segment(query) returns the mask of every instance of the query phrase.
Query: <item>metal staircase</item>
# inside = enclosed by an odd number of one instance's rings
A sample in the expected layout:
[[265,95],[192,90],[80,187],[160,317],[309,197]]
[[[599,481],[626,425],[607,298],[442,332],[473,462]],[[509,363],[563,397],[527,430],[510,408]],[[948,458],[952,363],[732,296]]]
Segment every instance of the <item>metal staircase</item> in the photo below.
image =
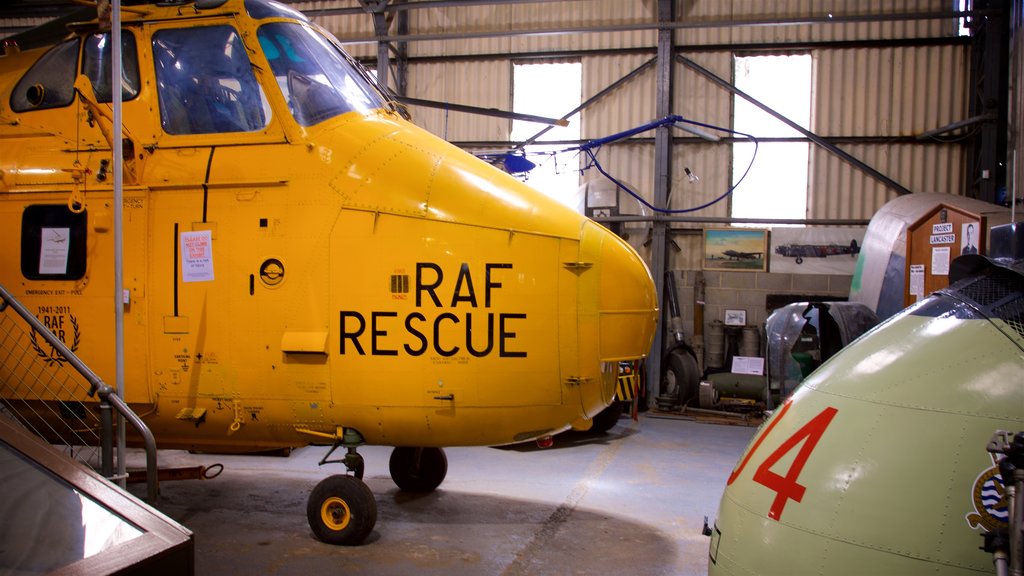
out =
[[154,503],[158,497],[157,456],[155,440],[149,429],[118,395],[2,286],[0,286],[0,418],[13,419],[72,458],[98,470],[107,479],[123,484],[125,478],[114,473],[118,469],[113,446],[115,429],[114,410],[135,429],[144,442],[146,453],[147,500]]

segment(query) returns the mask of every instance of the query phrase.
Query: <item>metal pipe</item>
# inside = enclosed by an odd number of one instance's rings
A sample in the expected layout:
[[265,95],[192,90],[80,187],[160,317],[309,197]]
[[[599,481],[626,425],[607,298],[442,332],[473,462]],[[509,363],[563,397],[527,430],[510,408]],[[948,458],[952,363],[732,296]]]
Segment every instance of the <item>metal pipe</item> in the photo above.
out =
[[493,108],[487,108],[412,98],[400,96],[395,96],[400,103],[448,110],[462,112],[499,117],[560,126],[567,126],[568,122],[564,119],[556,119],[533,115],[506,111]]
[[[112,133],[118,135],[113,140],[112,150],[114,179],[113,183],[114,265],[115,379],[117,393],[122,399],[125,395],[124,369],[124,325],[123,252],[123,141],[122,110],[123,99],[121,82],[112,82],[112,89],[113,128]],[[118,79],[122,78],[121,11],[121,0],[112,0],[111,31],[113,48],[111,68]],[[118,483],[122,489],[126,487],[126,476],[125,454],[126,442],[123,420],[119,416],[117,430],[117,473]]]
[[[655,285],[659,308],[658,324],[647,361],[648,402],[652,404],[659,395],[663,369],[662,355],[665,349],[664,341],[666,312],[664,304],[665,292],[665,272],[668,268],[666,222],[653,220],[651,230],[650,268]],[[674,34],[669,28],[658,28],[658,50],[657,54],[655,107],[657,116],[662,119],[671,112],[673,89],[673,76],[674,66],[672,61]],[[672,143],[670,126],[661,125],[655,133],[654,184],[654,206],[664,209],[668,207],[672,162],[671,153]],[[669,24],[674,20],[675,0],[657,0],[658,24]]]
[[[148,500],[152,503],[156,501],[159,495],[157,469],[157,452],[155,439],[152,433],[138,415],[133,412],[121,398],[113,394],[108,394],[108,400],[117,410],[136,430],[142,436],[146,453],[147,469],[147,488]],[[123,458],[118,459],[123,463]],[[127,481],[126,477],[121,481]]]
[[[1008,481],[1004,479],[1005,494],[1009,503],[1009,572],[1010,576],[1024,576],[1024,469],[1016,468],[1013,471],[1013,477]],[[1006,455],[1011,458],[1011,453]]]
[[657,222],[715,224],[756,224],[773,225],[796,224],[842,226],[864,226],[869,225],[870,219],[841,219],[819,218],[798,219],[776,218],[749,218],[713,217],[662,215],[646,216],[638,215],[621,215],[591,218],[596,222],[600,223],[621,222]]
[[705,414],[706,415],[718,416],[734,418],[745,420],[749,419],[748,415],[744,413],[738,413],[719,410],[696,408],[688,406],[684,406],[682,412],[683,413]]
[[990,121],[996,121],[999,117],[993,112],[988,112],[983,114],[974,116],[969,118],[951,123],[944,126],[928,130],[917,135],[916,140],[926,140],[953,131],[980,123]]
[[113,476],[113,444],[112,440],[113,434],[113,425],[112,408],[110,403],[105,395],[100,398],[101,444],[101,474],[106,478]]
[[703,354],[704,346],[704,321],[705,291],[706,285],[702,269],[695,272],[693,297],[694,298],[693,305],[694,309],[693,316],[693,346],[698,365],[698,370],[703,373],[705,363]]
[[[763,52],[860,49],[869,48],[879,49],[958,46],[967,45],[968,41],[963,37],[937,37],[935,38],[918,38],[875,40],[827,41],[797,41],[770,43],[762,42],[720,44],[716,43],[700,44],[676,44],[675,53],[742,52],[746,53]],[[588,57],[638,55],[656,54],[656,47],[640,47],[627,48],[568,49],[541,51],[526,53],[510,51],[500,52],[479,52],[471,54],[423,55],[408,58],[409,63],[447,63],[514,59],[519,60],[533,59],[546,60]],[[372,65],[373,57],[357,57],[356,59],[365,65]]]
[[[987,10],[972,11],[920,12],[896,14],[841,15],[795,18],[780,18],[741,20],[731,20],[648,22],[594,26],[572,26],[544,29],[514,30],[497,30],[474,32],[396,35],[368,37],[362,36],[342,39],[344,43],[394,42],[435,41],[543,35],[567,35],[585,33],[605,33],[665,30],[700,30],[718,28],[829,25],[853,23],[919,21],[930,20],[950,20],[970,16],[977,17],[995,15],[999,11]],[[352,8],[308,11],[310,17],[349,14],[357,14]],[[418,8],[417,3],[399,5],[404,9]]]
[[862,161],[849,154],[816,134],[794,122],[778,112],[742,91],[732,84],[691,60],[678,54],[677,59],[686,66],[699,73],[728,91],[743,98],[805,136],[816,144],[858,168],[875,179],[891,188],[901,195],[911,194],[911,191]]
[[[955,145],[955,143],[931,140],[924,142],[913,136],[868,136],[864,137],[848,136],[830,136],[826,140],[835,145],[841,144],[862,145],[895,145],[899,144],[922,145]],[[713,142],[701,137],[681,136],[672,136],[673,144],[700,145],[728,145],[739,142],[749,142],[749,139],[742,137],[722,136]],[[464,149],[495,148],[517,144],[516,142],[492,140],[484,141],[450,140],[450,143]],[[605,146],[620,146],[653,145],[654,138],[642,136],[634,136],[617,141],[605,142]],[[812,142],[808,137],[770,137],[758,138],[759,143],[781,142],[786,143],[807,143]],[[592,141],[588,139],[578,139],[576,140],[554,140],[544,141],[548,145],[558,145],[568,147],[577,147]],[[682,128],[679,124],[674,128]]]

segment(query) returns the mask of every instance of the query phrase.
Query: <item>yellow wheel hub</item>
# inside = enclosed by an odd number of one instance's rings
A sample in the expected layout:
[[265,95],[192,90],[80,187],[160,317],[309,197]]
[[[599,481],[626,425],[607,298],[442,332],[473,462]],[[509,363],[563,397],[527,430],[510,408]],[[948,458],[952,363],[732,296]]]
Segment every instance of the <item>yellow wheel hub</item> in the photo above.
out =
[[331,497],[324,500],[321,506],[321,518],[325,526],[330,529],[336,531],[344,530],[350,522],[351,518],[351,511],[347,503],[342,499],[338,497]]

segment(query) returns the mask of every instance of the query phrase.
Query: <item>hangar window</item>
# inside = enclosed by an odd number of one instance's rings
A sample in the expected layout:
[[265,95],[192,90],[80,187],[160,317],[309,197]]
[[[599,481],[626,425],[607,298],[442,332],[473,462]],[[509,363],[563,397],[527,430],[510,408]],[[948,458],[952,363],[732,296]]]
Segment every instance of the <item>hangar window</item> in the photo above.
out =
[[[111,71],[112,53],[112,43],[110,33],[92,35],[86,38],[84,45],[81,71],[90,79],[97,99],[101,102],[112,102],[112,75]],[[128,100],[135,97],[138,93],[140,83],[135,38],[125,30],[122,34],[122,67],[121,76],[122,100]]]
[[[575,207],[577,189],[579,188],[579,162],[577,154],[554,154],[579,141],[581,136],[580,117],[578,112],[570,118],[567,127],[552,126],[514,119],[510,139],[515,142],[523,142],[536,137],[536,144],[527,145],[524,149],[530,161],[538,165],[528,172],[526,183],[566,205]],[[518,113],[554,118],[559,118],[579,107],[582,101],[582,64],[578,62],[557,62],[535,63],[515,63],[513,81],[513,110]]]
[[346,55],[323,36],[302,25],[290,23],[275,22],[260,27],[257,36],[282,92],[296,121],[303,126],[311,126],[350,111],[367,112],[384,106],[384,102],[369,81]]
[[30,205],[23,211],[21,233],[21,269],[24,277],[33,280],[76,280],[85,276],[86,264],[87,212],[73,213],[64,204],[60,205]]
[[11,98],[11,109],[16,112],[62,107],[71,104],[74,95],[73,86],[79,46],[77,39],[72,39],[59,44],[44,54],[24,75],[13,90]]
[[[967,17],[964,17],[957,20],[957,32],[959,36],[971,36],[971,18]],[[973,10],[973,0],[956,0],[956,9],[962,12]]]
[[[810,146],[801,133],[737,95],[734,99],[734,129],[762,140],[757,147],[757,156],[751,167],[750,163],[755,147],[750,141],[739,141],[733,145],[733,183],[742,181],[732,194],[731,215],[736,218],[804,219],[806,215]],[[809,54],[735,57],[735,86],[805,129],[810,125],[812,83],[812,61]],[[749,165],[750,170],[743,179]]]
[[162,127],[168,134],[200,134],[257,131],[266,127],[270,117],[270,108],[264,92],[254,76],[245,47],[236,31],[231,26],[211,26],[199,28],[165,29],[153,35],[153,51]]

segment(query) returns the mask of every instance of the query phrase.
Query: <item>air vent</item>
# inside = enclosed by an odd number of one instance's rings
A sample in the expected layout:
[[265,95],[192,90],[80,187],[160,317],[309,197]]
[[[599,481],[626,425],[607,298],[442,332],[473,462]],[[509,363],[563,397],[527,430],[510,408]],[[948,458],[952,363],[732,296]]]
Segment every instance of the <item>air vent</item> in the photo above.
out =
[[1024,338],[1024,276],[1007,269],[993,266],[981,275],[969,277],[941,291],[967,303],[989,318],[1003,320]]

